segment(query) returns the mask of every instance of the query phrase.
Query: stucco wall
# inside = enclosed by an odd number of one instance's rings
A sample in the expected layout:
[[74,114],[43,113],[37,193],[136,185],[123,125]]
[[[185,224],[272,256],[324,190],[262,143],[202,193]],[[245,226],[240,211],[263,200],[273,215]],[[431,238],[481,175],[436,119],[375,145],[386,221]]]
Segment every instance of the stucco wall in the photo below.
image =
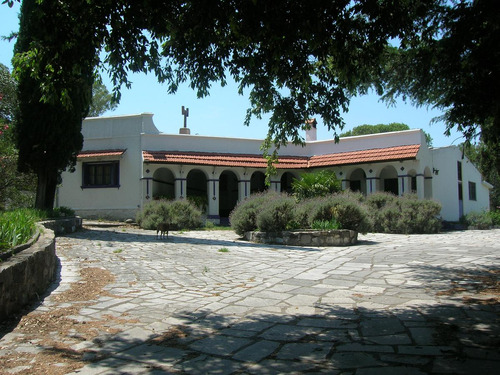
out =
[[[456,146],[441,148],[437,148],[433,150],[433,168],[438,171],[433,177],[433,188],[434,198],[442,203],[443,208],[441,214],[443,219],[449,221],[458,221],[460,217],[459,192],[458,194],[459,184],[457,162],[461,162],[462,168],[463,215],[475,211],[483,211],[489,209],[489,189],[483,183],[481,175],[475,167],[466,156],[462,156],[462,152],[460,148]],[[474,201],[469,199],[469,181],[476,183],[476,200]]]
[[[142,158],[141,135],[144,131],[154,133],[156,129],[153,124],[151,113],[133,116],[114,117],[103,119],[89,119],[84,121],[82,132],[84,136],[84,150],[98,150],[121,149],[126,150],[122,156],[114,159],[105,158],[79,159],[74,173],[64,172],[62,176],[62,184],[58,189],[56,201],[57,206],[66,206],[75,210],[77,214],[83,217],[128,219],[134,217],[141,204],[143,184],[141,180],[142,172]],[[82,188],[83,171],[83,162],[96,162],[108,160],[119,160],[120,166],[119,187],[91,188]]]

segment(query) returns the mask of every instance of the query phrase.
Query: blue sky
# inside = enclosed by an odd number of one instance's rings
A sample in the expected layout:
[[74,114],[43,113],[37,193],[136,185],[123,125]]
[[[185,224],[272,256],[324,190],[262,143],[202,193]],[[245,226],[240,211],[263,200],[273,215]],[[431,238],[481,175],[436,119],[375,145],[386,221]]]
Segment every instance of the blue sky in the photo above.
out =
[[[255,138],[264,138],[267,133],[267,121],[254,119],[249,127],[245,127],[243,123],[249,102],[247,97],[238,95],[236,84],[230,82],[224,89],[215,83],[208,98],[197,99],[195,92],[186,85],[180,87],[176,94],[168,95],[165,87],[157,83],[153,74],[148,76],[140,74],[129,77],[133,84],[130,90],[123,88],[121,102],[116,110],[105,115],[120,115],[147,112],[154,113],[154,122],[159,130],[166,133],[178,133],[178,129],[183,126],[182,106],[189,108],[188,126],[193,134],[232,137]],[[440,111],[417,108],[399,101],[395,107],[388,108],[375,94],[352,98],[349,112],[344,114],[345,126],[344,131],[359,125],[398,122],[404,123],[413,128],[420,128],[432,135],[434,148],[462,142],[461,133],[453,132],[450,137],[444,136],[445,125],[440,122],[431,124],[432,118],[440,115]],[[5,36],[18,29],[18,19],[19,5],[17,1],[12,9],[5,5],[0,5],[0,36]],[[14,42],[0,41],[0,63],[10,67]],[[329,132],[318,117],[318,139],[324,140],[333,138],[333,132]],[[103,77],[104,82],[110,90],[111,86],[107,77]]]

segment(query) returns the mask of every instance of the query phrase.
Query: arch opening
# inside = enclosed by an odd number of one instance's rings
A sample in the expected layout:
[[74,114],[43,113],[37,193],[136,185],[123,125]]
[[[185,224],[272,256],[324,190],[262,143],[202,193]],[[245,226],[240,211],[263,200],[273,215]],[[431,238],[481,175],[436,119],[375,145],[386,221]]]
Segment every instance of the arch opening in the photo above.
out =
[[293,181],[297,178],[296,177],[293,173],[289,172],[285,172],[281,177],[280,182],[281,187],[280,191],[286,193],[290,194],[293,192],[292,185]]
[[186,198],[190,200],[204,212],[208,206],[208,199],[207,178],[204,172],[198,169],[194,169],[189,172],[187,176],[186,185]]
[[250,193],[253,194],[265,191],[268,188],[265,183],[265,175],[263,172],[257,171],[252,174],[251,178],[250,187]]
[[153,195],[153,199],[175,199],[175,178],[173,173],[170,169],[162,167],[156,170],[153,175],[153,190],[152,188]]
[[395,195],[399,195],[399,190],[398,175],[396,169],[392,166],[386,166],[381,170],[380,177],[381,187],[383,191],[391,193]]
[[238,201],[238,179],[235,173],[231,171],[223,171],[220,176],[219,181],[219,214],[221,218],[228,218],[230,213],[234,208]]
[[355,192],[359,192],[366,196],[367,194],[366,174],[364,170],[360,168],[356,168],[351,174],[349,178],[349,187],[351,191]]

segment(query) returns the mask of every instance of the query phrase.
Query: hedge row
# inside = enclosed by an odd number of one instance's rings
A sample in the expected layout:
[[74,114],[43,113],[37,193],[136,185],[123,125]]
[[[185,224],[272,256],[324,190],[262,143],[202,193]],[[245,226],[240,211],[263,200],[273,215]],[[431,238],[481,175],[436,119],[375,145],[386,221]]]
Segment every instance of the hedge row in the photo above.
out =
[[144,209],[137,214],[136,220],[140,227],[144,229],[156,230],[159,223],[167,223],[179,229],[192,229],[200,227],[202,223],[201,217],[202,213],[193,203],[188,200],[160,200],[156,201],[153,201],[145,205]]
[[376,193],[365,198],[362,194],[347,191],[325,197],[311,198],[298,202],[292,197],[286,194],[270,193],[263,193],[254,195],[238,204],[232,212],[230,218],[231,225],[237,234],[242,235],[246,232],[256,230],[272,232],[277,232],[285,230],[331,228],[351,229],[362,233],[371,232],[400,233],[437,233],[441,227],[441,221],[438,216],[442,206],[436,202],[428,200],[418,200],[415,195],[406,195],[400,198],[388,193]]

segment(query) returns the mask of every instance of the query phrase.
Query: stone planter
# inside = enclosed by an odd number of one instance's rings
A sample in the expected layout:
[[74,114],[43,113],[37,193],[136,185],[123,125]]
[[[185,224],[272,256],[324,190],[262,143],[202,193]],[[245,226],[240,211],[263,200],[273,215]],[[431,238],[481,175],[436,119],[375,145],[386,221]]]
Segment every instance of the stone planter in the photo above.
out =
[[245,237],[248,241],[258,243],[275,244],[297,246],[313,246],[317,247],[340,246],[347,246],[357,244],[358,232],[351,230],[326,230],[322,231],[314,230],[301,230],[299,231],[267,232],[246,232]]
[[50,285],[56,278],[56,272],[59,264],[55,249],[55,234],[71,233],[82,228],[82,219],[78,217],[71,217],[45,221],[38,223],[35,235],[25,244],[19,245],[2,255],[0,265],[0,322],[18,312],[24,307],[40,299]]
[[78,230],[82,229],[82,218],[77,216],[73,217],[61,218],[51,220],[47,220],[39,223],[46,227],[44,228],[50,229],[54,231],[55,235],[58,235],[66,233],[72,233]]
[[25,306],[39,300],[49,286],[56,279],[56,270],[58,266],[58,261],[55,251],[55,236],[52,230],[40,228],[38,237],[32,242],[30,246],[12,255],[11,257],[0,263],[0,322],[19,311]]

